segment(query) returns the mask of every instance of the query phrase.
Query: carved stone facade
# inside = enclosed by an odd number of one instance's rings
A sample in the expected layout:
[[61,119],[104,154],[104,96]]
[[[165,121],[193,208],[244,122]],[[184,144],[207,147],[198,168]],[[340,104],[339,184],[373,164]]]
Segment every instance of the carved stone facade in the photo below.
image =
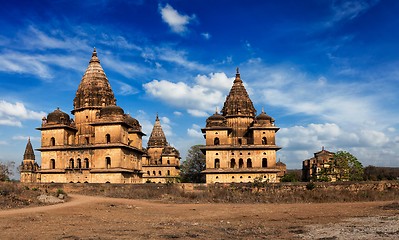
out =
[[124,112],[122,108],[116,105],[114,94],[94,49],[90,62],[77,90],[72,113],[76,119],[71,119],[68,114],[58,109],[48,114],[47,118],[43,118],[42,126],[36,129],[41,130],[41,147],[37,150],[41,151],[41,167],[37,172],[40,176],[38,181],[45,183],[55,182],[60,183],[108,183],[142,183],[142,167],[141,160],[144,152],[142,148],[142,139],[143,133],[139,122]]
[[226,98],[221,114],[217,112],[211,116],[206,121],[206,127],[201,130],[205,134],[206,146],[201,149],[206,156],[206,168],[203,172],[206,176],[206,183],[252,182],[256,178],[260,178],[264,181],[275,182],[279,182],[280,178],[285,170],[285,163],[276,164],[276,152],[281,148],[276,145],[275,135],[279,128],[275,126],[274,119],[264,112],[256,116],[256,111],[250,98],[243,84],[238,69],[237,70],[236,76],[229,94]]
[[39,182],[40,178],[38,171],[40,170],[39,166],[35,161],[35,157],[32,145],[30,139],[28,139],[28,142],[26,146],[23,158],[23,162],[21,164],[19,168],[20,172],[20,182],[34,183]]
[[169,145],[167,141],[164,133],[159,119],[157,114],[156,118],[155,123],[148,142],[146,152],[143,156],[142,161],[144,175],[143,173],[143,177],[145,182],[163,183],[172,182],[177,182],[180,174],[180,155],[179,151]]
[[[326,151],[323,146],[321,151],[314,153],[314,157],[303,161],[302,174],[302,181],[329,181],[333,182],[337,181],[338,177],[338,173],[334,166],[334,152]],[[341,179],[341,181],[346,181],[349,179]]]

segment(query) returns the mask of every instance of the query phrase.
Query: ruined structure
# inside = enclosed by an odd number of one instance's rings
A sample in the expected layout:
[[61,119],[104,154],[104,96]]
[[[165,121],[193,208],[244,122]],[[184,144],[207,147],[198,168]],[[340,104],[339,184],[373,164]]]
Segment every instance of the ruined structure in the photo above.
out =
[[263,111],[256,117],[256,111],[250,98],[244,86],[238,68],[236,76],[229,94],[226,98],[221,114],[216,112],[206,120],[206,127],[202,129],[206,142],[206,146],[201,149],[206,156],[206,168],[203,172],[206,176],[206,183],[252,182],[256,178],[260,178],[264,181],[275,182],[279,182],[281,173],[285,171],[285,164],[276,165],[276,152],[281,148],[276,145],[275,134],[280,129],[274,125],[275,120]]
[[334,153],[326,150],[325,150],[323,146],[321,151],[314,153],[314,157],[307,159],[303,161],[302,174],[302,181],[330,181],[334,182],[337,181],[337,177],[338,173],[334,167]]
[[41,130],[41,147],[37,150],[41,151],[41,168],[37,170],[40,182],[45,183],[55,182],[60,183],[85,183],[137,183],[142,182],[142,170],[141,161],[143,153],[142,144],[142,138],[144,134],[138,121],[125,113],[121,107],[117,106],[113,91],[97,56],[95,48],[86,71],[82,78],[73,102],[74,108],[71,113],[75,116],[74,120],[66,113],[57,108],[42,120],[42,126],[36,129]]
[[32,145],[30,139],[28,139],[28,143],[27,143],[23,157],[23,161],[20,166],[19,168],[20,172],[20,182],[25,182],[32,183],[39,182],[40,178],[39,173],[38,175],[39,167],[39,166],[35,160],[35,156]]
[[180,154],[178,150],[168,144],[159,119],[157,114],[154,126],[148,141],[146,152],[143,156],[142,160],[143,172],[143,177],[145,182],[165,183],[170,182],[175,182],[178,180],[180,172]]

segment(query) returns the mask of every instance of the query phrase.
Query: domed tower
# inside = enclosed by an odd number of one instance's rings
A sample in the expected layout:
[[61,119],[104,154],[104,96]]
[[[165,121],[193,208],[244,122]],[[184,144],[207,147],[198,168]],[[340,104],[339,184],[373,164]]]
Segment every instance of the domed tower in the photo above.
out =
[[179,177],[180,154],[178,150],[168,144],[159,119],[158,115],[157,113],[153,129],[149,138],[145,155],[143,155],[143,177],[146,181],[159,183],[174,182]]
[[19,168],[20,172],[20,181],[23,182],[32,183],[37,182],[38,173],[39,167],[37,163],[35,161],[35,156],[31,142],[29,137],[25,150],[23,158],[23,162],[21,164]]
[[85,73],[84,74],[78,88],[73,102],[74,106],[74,110],[71,111],[75,116],[76,127],[78,131],[77,136],[77,140],[79,144],[88,143],[93,142],[93,128],[89,125],[95,121],[101,109],[108,106],[116,106],[116,100],[113,91],[97,56],[96,48],[94,50],[91,59]]
[[139,122],[125,113],[121,107],[117,106],[114,94],[94,49],[91,59],[80,83],[73,102],[74,106],[72,113],[75,117],[75,121],[66,113],[58,109],[50,113],[44,118],[40,128],[42,136],[41,153],[42,166],[40,171],[41,182],[46,183],[54,182],[63,183],[142,183],[142,166],[141,162],[143,153],[142,140],[143,134]]
[[166,147],[168,144],[165,135],[161,126],[159,118],[157,113],[154,126],[148,141],[148,147]]
[[248,127],[254,120],[255,114],[256,116],[256,111],[250,98],[244,86],[239,73],[239,68],[237,68],[236,73],[235,79],[232,87],[229,93],[226,98],[222,111],[222,115],[227,119],[227,125],[233,129],[232,134],[232,144],[236,144],[238,145],[245,144],[246,141],[245,134]]
[[275,142],[275,134],[279,128],[274,125],[274,119],[268,115],[262,110],[262,113],[256,116],[256,110],[243,84],[239,70],[237,67],[236,75],[231,89],[225,100],[223,108],[220,114],[216,112],[206,120],[206,127],[201,130],[205,134],[206,146],[201,148],[202,152],[206,155],[206,170],[202,172],[206,175],[206,183],[227,182],[251,182],[256,178],[260,178],[272,182],[278,182],[281,170],[276,165],[276,151],[280,149]]

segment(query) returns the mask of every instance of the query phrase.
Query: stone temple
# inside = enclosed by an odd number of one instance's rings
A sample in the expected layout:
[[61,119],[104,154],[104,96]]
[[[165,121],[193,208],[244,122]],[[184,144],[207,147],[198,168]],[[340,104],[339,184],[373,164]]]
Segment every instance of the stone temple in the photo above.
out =
[[246,90],[237,67],[237,73],[230,92],[226,98],[220,115],[218,111],[206,120],[206,127],[202,129],[207,144],[201,149],[206,156],[206,168],[203,172],[206,176],[206,183],[212,183],[253,182],[255,178],[262,181],[275,182],[279,182],[286,170],[285,164],[280,161],[276,162],[276,152],[281,148],[276,145],[275,134],[279,129],[275,124],[275,120],[263,111],[258,116]]
[[[41,147],[37,150],[41,151],[41,168],[36,164],[30,140],[27,145],[23,162],[20,167],[21,168],[21,182],[62,183],[144,183],[143,175],[148,176],[143,170],[143,165],[148,165],[148,160],[143,164],[143,159],[150,158],[151,151],[143,148],[142,143],[143,132],[139,121],[124,112],[122,108],[116,105],[116,100],[110,84],[97,56],[95,48],[92,57],[80,83],[73,102],[74,107],[72,111],[73,119],[66,113],[59,109],[55,110],[42,119],[42,126],[36,129],[41,130]],[[178,161],[180,157],[176,149],[164,144],[160,148],[163,154],[153,156],[154,160],[166,158],[159,167],[156,163],[152,171],[156,171],[158,182],[163,182],[162,178],[172,179],[179,175]]]

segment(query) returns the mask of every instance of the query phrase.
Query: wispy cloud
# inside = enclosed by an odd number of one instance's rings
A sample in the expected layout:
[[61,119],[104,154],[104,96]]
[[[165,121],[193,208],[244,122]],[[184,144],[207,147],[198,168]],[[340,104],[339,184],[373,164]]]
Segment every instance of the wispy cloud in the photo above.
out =
[[177,10],[175,10],[171,5],[167,4],[163,7],[159,4],[159,10],[162,18],[165,23],[167,23],[173,32],[180,34],[187,32],[187,26],[190,22],[191,21],[196,18],[195,15],[190,16],[179,13]]
[[201,35],[204,39],[208,40],[212,37],[211,34],[206,32],[207,33],[201,33]]
[[137,89],[130,85],[124,82],[116,80],[112,81],[118,84],[117,88],[114,88],[118,94],[119,94],[124,96],[137,94],[139,92],[138,89]]
[[338,22],[347,20],[351,20],[356,18],[367,11],[368,10],[379,2],[379,0],[335,0],[332,5],[331,8],[332,12],[332,16],[326,24],[328,26],[330,26]]
[[29,26],[27,32],[24,32],[24,34],[20,34],[20,37],[23,44],[23,48],[32,49],[44,50],[49,49],[58,49],[69,50],[73,51],[86,50],[93,47],[88,45],[87,40],[73,36],[69,36],[64,34],[64,32],[59,31],[55,32],[51,35],[45,33],[34,26]]

